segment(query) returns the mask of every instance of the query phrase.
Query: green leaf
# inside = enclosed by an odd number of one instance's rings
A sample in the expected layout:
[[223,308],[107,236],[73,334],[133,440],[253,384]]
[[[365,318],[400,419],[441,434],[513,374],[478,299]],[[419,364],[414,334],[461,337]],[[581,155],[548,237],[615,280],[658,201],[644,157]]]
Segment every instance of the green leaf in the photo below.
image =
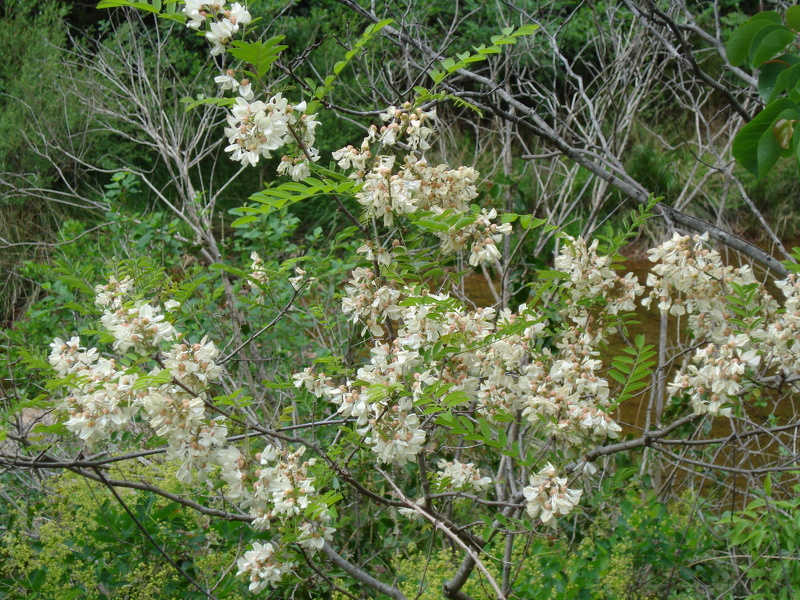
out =
[[130,5],[137,9],[141,10],[155,14],[159,14],[160,10],[154,6],[148,4],[144,2],[135,2]]
[[235,101],[235,98],[213,97],[206,98],[200,96],[196,99],[189,97],[184,97],[180,99],[180,102],[186,104],[186,110],[189,111],[199,106],[212,104],[218,106],[224,107],[233,105]]
[[618,371],[612,369],[607,373],[611,378],[624,385],[626,383],[627,379],[626,375],[623,374]]
[[760,29],[754,36],[750,51],[750,63],[753,68],[757,67],[785,49],[795,38],[795,34],[792,30],[782,25],[769,25]]
[[779,88],[783,80],[781,76],[793,66],[784,60],[787,56],[785,55],[765,64],[760,71],[758,81],[758,91],[760,96],[765,103],[768,103],[786,89],[786,84]]
[[258,220],[258,217],[250,215],[251,216],[243,216],[231,223],[231,227],[235,228],[248,223]]
[[227,51],[228,53],[242,61],[253,65],[259,78],[263,77],[268,71],[277,58],[279,53],[288,47],[277,44],[286,36],[274,36],[268,40],[262,41],[247,42],[239,40],[233,41]]
[[788,8],[785,18],[786,18],[786,25],[793,30],[800,33],[800,6],[796,5]]
[[534,218],[529,215],[521,215],[519,221],[520,219],[520,224],[523,229],[535,229],[547,223],[547,221],[542,219]]
[[79,291],[90,296],[94,296],[94,291],[86,282],[79,278],[71,275],[63,275],[57,278],[58,280],[66,284],[71,289]]
[[[788,120],[789,119],[797,118],[798,114],[797,108],[794,108],[785,110],[778,115],[774,121],[764,133],[759,141],[757,156],[759,164],[759,172],[762,176],[768,172],[774,165],[781,156],[787,157],[791,155],[791,149],[782,145],[787,140],[786,126],[792,127]],[[743,317],[748,315],[744,314]]]
[[759,13],[744,23],[733,32],[726,45],[726,52],[728,60],[732,66],[738,66],[744,62],[750,55],[752,43],[755,37],[760,30],[772,24],[781,24],[780,16],[773,11]]
[[125,6],[132,6],[132,3],[127,0],[101,0],[96,7],[98,9],[104,9],[115,8]]
[[[784,149],[780,147],[772,132],[773,125],[780,118],[797,118],[798,112],[797,104],[786,98],[780,98],[769,105],[750,122],[739,131],[734,139],[732,152],[735,159],[759,180],[772,168]],[[794,113],[794,117],[786,116]]]
[[638,467],[626,467],[617,471],[614,475],[612,479],[612,487],[618,488],[627,483],[632,477],[638,473]]
[[435,231],[443,232],[447,232],[451,229],[447,224],[427,218],[422,218],[415,221],[415,223],[421,227]]
[[484,418],[479,419],[479,424],[481,432],[486,441],[492,441],[492,434],[491,429],[489,425]]

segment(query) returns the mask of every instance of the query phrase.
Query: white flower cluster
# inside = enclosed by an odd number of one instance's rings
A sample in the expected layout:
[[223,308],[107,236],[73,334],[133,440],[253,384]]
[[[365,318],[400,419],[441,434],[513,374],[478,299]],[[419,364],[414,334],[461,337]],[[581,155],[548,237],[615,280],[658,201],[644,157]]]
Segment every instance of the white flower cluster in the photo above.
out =
[[567,488],[567,478],[558,477],[555,469],[549,462],[546,467],[530,478],[530,486],[523,488],[523,493],[527,503],[526,511],[531,518],[540,518],[543,524],[556,528],[557,524],[557,517],[569,514],[580,500],[583,491]]
[[708,235],[682,236],[676,233],[671,239],[648,252],[651,261],[657,263],[646,281],[652,292],[641,302],[648,307],[656,299],[660,311],[679,316],[686,315],[688,329],[700,344],[691,361],[678,371],[667,389],[673,397],[689,396],[695,414],[730,416],[732,405],[743,392],[748,378],[773,369],[780,369],[786,375],[798,372],[798,350],[796,342],[798,332],[798,298],[794,275],[776,284],[786,295],[785,310],[780,312],[778,304],[757,280],[749,266],[734,267],[724,264],[718,252],[707,247]]
[[670,240],[648,251],[649,259],[656,264],[647,278],[647,286],[652,289],[649,295],[641,301],[644,307],[649,307],[653,300],[657,300],[659,310],[675,315],[710,313],[719,308],[724,299],[731,291],[731,284],[747,285],[757,282],[751,268],[747,265],[737,268],[725,266],[719,253],[707,248],[708,234],[689,236],[681,236],[676,232]]
[[161,312],[161,307],[139,302],[131,307],[123,307],[113,311],[107,309],[101,319],[101,324],[115,337],[114,349],[122,354],[132,348],[142,355],[147,355],[159,346],[162,341],[169,341],[177,339],[178,334],[170,322],[165,320],[165,316]]
[[270,282],[262,259],[257,252],[253,251],[250,256],[251,260],[250,273],[251,277],[261,285],[265,285]]
[[303,179],[310,174],[309,158],[315,162],[319,159],[318,150],[314,148],[316,127],[320,123],[316,119],[316,115],[303,114],[307,107],[305,101],[292,105],[279,92],[266,102],[240,96],[236,100],[227,119],[228,123],[225,132],[229,145],[224,149],[231,154],[231,159],[239,161],[244,165],[256,165],[261,157],[270,158],[275,150],[297,141],[290,130],[292,128],[305,149],[298,158],[294,159],[284,156],[278,168],[279,173],[288,174],[295,180]]
[[48,360],[60,376],[72,376],[71,394],[62,400],[61,407],[70,415],[65,424],[68,430],[79,436],[86,444],[90,446],[107,437],[111,432],[121,430],[127,427],[134,413],[132,405],[137,395],[132,386],[137,378],[135,374],[126,374],[124,369],[117,369],[115,360],[101,357],[96,349],[85,350],[77,336],[66,342],[57,337],[51,345],[52,351]]
[[241,26],[248,25],[252,20],[250,13],[240,3],[235,3],[228,9],[225,2],[209,2],[205,0],[186,0],[183,12],[188,18],[187,26],[194,29],[199,29],[208,18],[209,20],[208,30],[204,36],[212,43],[211,55],[215,56],[224,53],[227,46],[238,32]]
[[397,319],[400,315],[400,311],[397,305],[400,299],[400,292],[388,286],[376,286],[374,272],[370,269],[356,268],[346,286],[345,295],[342,301],[342,311],[347,315],[352,315],[353,323],[361,321],[365,326],[362,336],[368,329],[374,337],[381,337],[385,333],[381,324],[387,319]]
[[[258,466],[253,475],[252,491],[242,488],[241,503],[255,518],[251,524],[253,528],[261,531],[270,529],[272,522],[277,521],[284,527],[289,524],[294,533],[293,538],[300,547],[312,554],[321,549],[326,541],[331,539],[335,529],[329,526],[331,517],[323,508],[312,506],[316,497],[315,477],[309,475],[308,469],[316,463],[316,459],[302,460],[306,449],[302,446],[293,451],[268,445],[263,451],[255,456]],[[238,560],[239,574],[249,574],[251,582],[249,589],[256,592],[276,583],[296,566],[284,557],[282,541],[274,539],[276,545],[255,543],[252,550]],[[241,468],[244,462],[240,456],[236,461]],[[239,481],[244,480],[247,476],[240,474]]]
[[383,146],[390,147],[394,146],[402,137],[410,149],[423,151],[430,148],[429,139],[433,132],[432,125],[436,118],[436,113],[435,109],[428,111],[419,108],[411,110],[411,103],[406,103],[400,108],[391,105],[385,112],[381,114],[381,119],[388,124],[380,128],[378,138]]
[[[384,336],[387,318],[398,325],[391,341],[375,339],[370,350],[370,361],[356,372],[357,386],[351,380],[337,385],[323,373],[315,374],[311,368],[295,375],[295,385],[334,403],[343,416],[355,418],[358,430],[382,462],[403,463],[414,458],[421,449],[426,437],[415,407],[431,385],[446,385],[449,392],[464,392],[463,407],[477,402],[478,410],[491,419],[498,415],[523,411],[532,424],[542,427],[574,445],[617,436],[620,428],[603,409],[610,405],[608,380],[598,376],[602,363],[574,344],[566,344],[556,356],[537,345],[537,338],[546,326],[542,318],[522,304],[518,314],[486,308],[468,311],[446,294],[416,294],[410,289],[399,290],[375,285],[369,269],[356,269],[343,299],[343,310],[365,324],[376,338]],[[425,351],[438,343],[451,346],[453,351],[441,360],[425,360]],[[515,327],[515,332],[502,334],[506,327]]]
[[[382,218],[385,226],[393,226],[395,215],[411,214],[421,210],[451,211],[463,214],[469,210],[470,202],[477,197],[476,181],[479,174],[473,169],[465,167],[450,170],[444,165],[430,167],[424,158],[417,158],[412,154],[408,154],[395,173],[397,162],[394,155],[379,155],[370,170],[364,174],[362,189],[355,196],[370,217]],[[367,166],[354,158],[352,148],[348,147],[333,154],[341,165],[349,165],[360,174]],[[365,153],[358,155],[362,159]]]
[[[134,418],[143,417],[157,434],[169,440],[168,459],[180,461],[179,478],[187,482],[196,477],[203,478],[217,461],[215,451],[224,445],[227,431],[223,418],[209,419],[205,408],[207,387],[221,376],[222,368],[214,362],[219,350],[206,338],[197,344],[175,343],[166,351],[162,353],[161,342],[177,340],[180,336],[172,324],[166,320],[159,305],[131,301],[132,281],[111,279],[109,285],[95,287],[97,304],[105,309],[100,321],[115,338],[113,348],[122,354],[132,348],[141,354],[162,356],[161,364],[144,375],[162,382],[151,385],[136,385],[143,374],[125,366],[118,366],[116,360],[101,357],[97,349],[85,350],[76,336],[67,343],[57,337],[51,346],[50,363],[61,376],[75,376],[71,394],[60,405],[70,415],[65,425],[90,446],[107,438],[111,432],[124,429]],[[169,383],[163,383],[163,370],[169,374]],[[176,301],[166,303],[170,309],[180,305]]]
[[164,367],[169,370],[172,377],[184,387],[199,390],[203,389],[210,383],[219,379],[223,369],[213,361],[219,356],[219,351],[213,343],[206,337],[202,338],[201,342],[190,345],[183,343],[173,345],[166,354],[163,360]]
[[291,141],[289,129],[288,101],[278,94],[267,102],[246,100],[241,97],[237,98],[227,119],[229,127],[225,127],[225,134],[228,138],[229,144],[224,150],[231,153],[232,160],[238,160],[244,165],[256,165],[261,156],[271,158],[271,152]]
[[523,413],[531,423],[538,423],[551,434],[573,445],[578,445],[585,439],[600,441],[606,438],[617,438],[621,429],[606,411],[610,406],[608,380],[598,374],[603,368],[602,361],[594,357],[600,353],[593,351],[585,356],[572,345],[562,349],[556,357],[542,351],[537,361],[525,365],[518,385],[524,390]]
[[[492,264],[499,262],[501,254],[497,247],[503,236],[511,234],[512,228],[511,223],[501,224],[491,223],[497,216],[497,211],[493,208],[490,210],[482,209],[481,213],[476,216],[474,223],[461,227],[451,229],[445,232],[434,232],[442,241],[442,251],[447,254],[465,249],[471,243],[471,252],[469,260],[469,265],[478,266],[485,263]],[[444,214],[444,210],[434,206],[433,211],[439,214]]]
[[482,477],[479,468],[475,467],[473,463],[462,463],[458,460],[448,461],[441,458],[437,464],[439,471],[434,474],[434,483],[439,490],[474,491],[479,493],[487,490],[492,483],[491,477]]
[[759,364],[761,357],[755,350],[749,349],[751,339],[746,335],[740,334],[729,338],[728,343],[718,346],[712,343],[696,351],[691,365],[667,386],[671,395],[679,397],[685,393],[690,391],[692,406],[696,414],[706,414],[724,416],[731,416],[731,406],[722,406],[736,396],[743,390],[742,381],[748,370],[756,368]]
[[326,525],[331,521],[329,515],[323,512],[310,519],[305,513],[316,495],[315,478],[309,475],[308,469],[316,463],[316,459],[302,460],[306,448],[302,446],[294,451],[267,446],[256,458],[260,465],[255,474],[252,496],[247,502],[251,515],[256,517],[252,524],[255,529],[269,529],[271,521],[277,518],[284,519],[303,515],[302,532],[298,540],[299,545],[312,550],[320,549],[327,538],[335,531]]
[[228,69],[225,74],[215,77],[214,80],[220,87],[221,91],[236,90],[239,96],[246,101],[250,101],[254,99],[254,92],[252,88],[252,83],[246,78],[239,80],[236,77],[236,72],[232,69]]
[[[381,154],[374,158],[369,145],[377,141],[384,148],[395,147],[401,140],[412,150],[422,151],[430,147],[428,141],[433,131],[431,125],[435,117],[435,111],[411,110],[409,104],[401,108],[391,107],[381,116],[388,123],[379,130],[371,127],[359,150],[350,145],[332,153],[340,168],[352,170],[348,177],[364,184],[355,195],[368,217],[380,219],[387,228],[393,226],[396,217],[426,211],[434,212],[444,224],[446,217],[464,215],[469,211],[471,202],[477,197],[476,182],[479,174],[473,169],[465,167],[450,169],[443,165],[433,167],[412,152],[406,155],[401,164],[393,154]],[[491,223],[497,216],[497,212],[484,210],[473,218],[459,219],[447,230],[433,232],[443,241],[442,252],[449,253],[471,248],[470,264],[495,263],[501,256],[496,244],[505,236],[511,234],[511,225]],[[366,243],[359,251],[366,253],[369,260],[376,256],[379,264],[388,264],[391,260],[387,251]]]
[[245,552],[244,556],[238,559],[237,563],[238,569],[237,575],[248,575],[250,581],[249,590],[254,593],[262,592],[268,585],[278,583],[284,576],[290,572],[294,566],[292,563],[284,561],[281,557],[276,556],[276,548],[269,542],[262,544],[258,542],[254,542],[251,550]]
[[[161,347],[165,341],[181,340],[181,336],[163,316],[159,305],[133,301],[133,280],[127,279],[96,287],[96,303],[106,310],[101,320],[115,337],[114,348],[122,353],[132,348],[152,356],[157,365],[147,372],[141,360],[135,367],[118,364],[116,359],[102,357],[96,348],[86,350],[77,336],[65,341],[57,337],[51,345],[50,363],[69,387],[70,393],[59,405],[68,415],[66,427],[90,446],[106,440],[112,432],[122,430],[134,422],[145,422],[156,434],[167,441],[166,459],[180,463],[175,477],[184,482],[205,481],[213,473],[224,482],[224,494],[228,500],[236,501],[254,517],[253,527],[260,530],[269,529],[271,520],[280,519],[282,528],[288,531],[287,542],[282,542],[279,536],[270,543],[257,543],[238,561],[239,573],[251,576],[250,591],[258,591],[279,580],[294,567],[285,550],[286,543],[293,542],[311,553],[318,551],[335,531],[326,504],[319,502],[314,478],[307,470],[315,464],[315,459],[302,460],[305,447],[292,451],[269,446],[255,457],[257,465],[228,441],[228,430],[225,417],[211,417],[206,407],[210,402],[209,386],[220,379],[223,368],[215,362],[220,352],[206,336],[198,344],[178,341],[167,348]],[[169,311],[181,305],[169,300],[165,305]]]
[[583,239],[564,236],[565,243],[555,261],[555,269],[566,274],[569,282],[568,289],[567,307],[561,315],[570,320],[580,330],[577,334],[590,346],[595,346],[609,335],[614,333],[614,327],[604,328],[605,317],[631,311],[636,308],[636,298],[644,294],[644,287],[640,285],[637,277],[631,273],[621,276],[612,267],[612,257],[597,255],[598,241],[594,240],[589,247]]
[[133,281],[130,277],[126,277],[121,281],[117,281],[116,277],[110,277],[108,284],[96,286],[94,290],[96,294],[96,303],[102,307],[116,310],[122,308],[122,301],[133,289]]

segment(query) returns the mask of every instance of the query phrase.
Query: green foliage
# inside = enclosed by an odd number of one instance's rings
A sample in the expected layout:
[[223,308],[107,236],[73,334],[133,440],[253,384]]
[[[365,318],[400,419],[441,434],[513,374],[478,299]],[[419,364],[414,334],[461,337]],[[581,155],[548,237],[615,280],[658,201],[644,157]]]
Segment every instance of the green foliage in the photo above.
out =
[[656,354],[652,345],[646,345],[644,336],[640,335],[635,338],[634,347],[623,349],[624,355],[619,355],[611,360],[612,368],[608,373],[610,377],[622,385],[622,389],[616,397],[614,402],[617,406],[623,402],[636,396],[644,388],[648,386],[653,372],[653,368],[657,363],[651,360]]
[[501,34],[491,36],[491,45],[487,46],[483,44],[473,47],[471,52],[467,51],[456,54],[455,58],[451,57],[446,58],[440,62],[438,68],[431,69],[428,73],[434,85],[429,89],[422,86],[415,86],[414,90],[417,96],[414,106],[418,106],[434,101],[451,101],[457,106],[471,109],[481,116],[481,111],[463,98],[442,92],[434,95],[433,91],[448,77],[459,70],[468,68],[474,63],[486,61],[490,56],[502,53],[502,46],[516,44],[519,37],[532,35],[538,30],[539,26],[530,24],[517,28],[509,27],[503,28]]
[[[800,547],[796,533],[800,527],[800,486],[794,486],[788,496],[773,494],[774,485],[770,474],[765,478],[763,494],[748,503],[742,512],[727,512],[712,520],[726,546],[736,550],[736,566],[742,575],[737,587],[747,600],[788,600],[794,598],[800,577]],[[723,557],[718,557],[714,562],[719,565]]]
[[332,73],[326,76],[322,84],[318,86],[310,79],[306,78],[306,83],[312,92],[313,101],[309,106],[310,112],[316,111],[321,103],[332,90],[335,82],[345,68],[354,58],[359,57],[364,49],[373,37],[377,35],[382,29],[394,22],[390,19],[385,19],[367,26],[360,38],[355,43],[353,47],[346,52],[344,59],[337,61],[333,66]]
[[251,65],[255,72],[249,71],[244,72],[255,79],[263,79],[268,73],[271,66],[277,59],[280,52],[288,47],[287,46],[278,44],[283,40],[285,36],[275,36],[265,41],[246,42],[237,40],[232,42],[228,51],[231,55],[240,60]]
[[252,195],[249,199],[260,204],[262,206],[244,206],[235,210],[236,214],[245,214],[232,223],[232,227],[240,227],[257,220],[257,215],[266,215],[311,197],[318,198],[328,195],[346,195],[351,196],[357,192],[361,186],[352,181],[332,172],[327,172],[335,178],[325,178],[321,180],[311,177],[306,178],[301,182],[285,182]]
[[[691,564],[706,557],[709,548],[701,533],[690,526],[689,503],[677,500],[671,507],[658,502],[652,493],[643,493],[634,486],[624,486],[616,493],[597,495],[592,502],[601,504],[598,519],[575,530],[570,538],[560,535],[544,536],[533,533],[522,533],[516,536],[512,556],[512,589],[515,596],[532,600],[593,600],[599,598],[613,598],[621,600],[642,600],[653,597],[693,598],[692,593],[702,585],[713,587],[725,581],[725,575],[703,563]],[[460,561],[447,545],[433,539],[412,544],[393,562],[400,587],[408,597],[432,600],[442,597],[442,585],[455,574]],[[496,581],[502,579],[502,557],[505,548],[489,545],[482,557]],[[469,580],[463,591],[476,599],[490,599],[495,597],[485,580],[475,578]]]
[[[798,33],[800,22],[798,7],[791,7],[785,16],[787,26],[782,24],[781,16],[775,11],[761,12],[747,20],[733,32],[726,46],[728,58],[732,65],[737,66],[745,62],[752,68],[760,68],[758,87],[762,99],[766,105],[763,111],[741,129],[734,140],[733,156],[759,180],[770,172],[779,158],[794,156],[800,168],[800,132],[795,128],[800,119],[800,60],[793,45]],[[788,47],[790,52],[781,55]]]
[[[3,598],[41,600],[55,598],[164,600],[172,598],[207,598],[178,573],[146,539],[140,530],[107,490],[87,487],[81,477],[70,474],[49,481],[46,495],[31,496],[26,504],[15,507],[0,498],[0,515],[14,530],[0,537],[0,594]],[[252,537],[246,526],[214,520],[183,509],[176,504],[138,490],[120,490],[123,500],[165,551],[177,558],[182,568],[207,589],[214,589],[218,597],[237,599],[250,598],[246,582],[229,569],[236,556],[236,539]],[[107,473],[108,477],[134,478],[138,475],[157,476],[174,481],[174,475],[164,465],[149,460],[148,465],[113,467]],[[6,486],[13,483],[10,475],[4,475]],[[168,484],[170,491],[181,491],[173,484]]]
[[179,0],[156,0],[132,2],[128,0],[101,0],[96,7],[99,9],[107,9],[125,7],[142,11],[157,15],[162,18],[171,19],[183,24],[187,18],[178,10],[180,4]]

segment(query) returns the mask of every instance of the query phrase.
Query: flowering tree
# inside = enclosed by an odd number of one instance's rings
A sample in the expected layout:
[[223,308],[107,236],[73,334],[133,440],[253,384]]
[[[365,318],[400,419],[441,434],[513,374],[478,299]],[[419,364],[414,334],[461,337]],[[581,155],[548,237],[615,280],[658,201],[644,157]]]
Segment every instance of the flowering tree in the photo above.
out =
[[[280,39],[241,41],[253,20],[244,6],[188,0],[182,10],[164,13],[203,33],[214,56],[230,55],[241,62],[214,79],[226,97],[194,99],[189,105],[227,107],[226,152],[246,168],[280,156],[277,173],[293,179],[255,194],[236,224],[244,226],[279,206],[315,198],[328,199],[349,221],[357,266],[348,273],[338,298],[342,316],[354,325],[358,351],[295,368],[290,380],[262,383],[293,389],[278,408],[248,401],[255,367],[232,368],[233,361],[303,298],[324,292],[317,273],[294,264],[292,277],[253,252],[249,269],[226,268],[245,283],[241,295],[250,299],[282,286],[289,303],[250,337],[228,343],[192,333],[191,292],[136,278],[124,266],[93,289],[101,330],[55,338],[48,359],[52,376],[45,399],[56,413],[55,441],[40,442],[21,431],[8,431],[0,462],[19,469],[66,469],[107,486],[124,507],[118,488],[144,489],[212,518],[244,522],[258,534],[235,563],[253,593],[288,583],[310,569],[348,597],[355,588],[343,576],[392,599],[408,597],[398,584],[357,560],[361,530],[343,508],[369,514],[390,510],[410,537],[442,536],[461,556],[443,588],[445,598],[468,599],[463,587],[471,578],[482,581],[491,597],[510,598],[519,577],[513,556],[526,537],[552,533],[583,518],[582,498],[597,490],[615,466],[609,457],[639,448],[652,449],[679,464],[753,474],[794,469],[794,453],[766,456],[758,466],[727,467],[687,449],[737,442],[746,451],[767,440],[786,445],[779,433],[797,430],[796,418],[756,422],[750,404],[792,402],[800,371],[800,284],[793,273],[776,283],[784,299],[776,299],[749,265],[728,266],[705,235],[674,235],[647,253],[654,266],[644,281],[623,271],[618,251],[660,207],[654,199],[643,201],[621,233],[591,241],[562,234],[553,270],[528,283],[527,301],[511,308],[508,294],[495,306],[479,308],[458,292],[465,269],[504,274],[503,253],[515,233],[551,232],[546,221],[480,206],[479,175],[473,168],[428,162],[437,126],[436,103],[447,99],[449,77],[533,35],[535,27],[507,28],[470,54],[443,61],[430,75],[435,87],[418,90],[419,98],[384,109],[361,142],[335,151],[328,169],[315,145],[319,118],[337,76],[379,32],[399,36],[388,21],[374,22],[328,77],[302,100],[271,89],[268,72],[281,50]],[[110,464],[156,456],[173,467],[184,493],[171,492],[154,480],[117,480],[107,472]],[[627,339],[633,314],[640,306],[661,312],[668,328],[672,316],[680,343],[670,350],[664,337],[657,351],[642,335]],[[645,428],[623,440],[614,411],[649,387],[651,393]],[[707,437],[706,427],[717,418],[728,418],[732,433],[725,439]],[[617,334],[628,343],[618,356],[608,356],[609,342]],[[100,5],[127,5],[124,0],[108,0]],[[122,435],[134,432],[137,446]]]

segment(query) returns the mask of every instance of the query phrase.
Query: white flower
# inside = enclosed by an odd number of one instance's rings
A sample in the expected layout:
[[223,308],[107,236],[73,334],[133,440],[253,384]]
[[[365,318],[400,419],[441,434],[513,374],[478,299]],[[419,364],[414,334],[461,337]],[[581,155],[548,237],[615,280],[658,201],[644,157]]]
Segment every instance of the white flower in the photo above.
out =
[[319,520],[307,521],[300,526],[300,533],[298,537],[298,544],[305,549],[315,551],[322,549],[324,545],[325,541],[330,541],[336,530],[326,525],[331,519],[326,513],[322,513]]
[[270,281],[264,266],[263,261],[257,252],[253,251],[250,256],[251,260],[251,277],[261,285],[265,285]]
[[583,491],[566,488],[567,479],[558,477],[554,468],[550,463],[537,474],[530,477],[531,485],[523,489],[523,493],[527,501],[527,513],[533,518],[539,517],[543,523],[554,528],[557,526],[557,517],[569,514],[579,502]]
[[248,574],[250,579],[249,591],[257,593],[269,586],[279,582],[285,574],[291,570],[292,565],[281,562],[275,557],[275,547],[269,542],[262,544],[258,542],[254,542],[251,550],[245,552],[244,557],[239,558],[237,562],[238,570],[237,575]]
[[442,459],[438,463],[439,471],[434,476],[434,480],[441,489],[451,489],[459,491],[466,491],[473,490],[477,492],[481,492],[486,490],[491,485],[492,481],[490,477],[481,477],[480,469],[476,468],[473,463],[462,463],[457,460],[449,461]]
[[299,267],[295,267],[295,276],[288,279],[292,287],[296,290],[300,290],[302,286],[304,279],[306,275],[306,271]]
[[212,48],[210,53],[213,57],[224,53],[227,45],[231,42],[232,38],[238,30],[238,26],[232,23],[229,19],[223,18],[223,20],[212,22],[209,27],[209,31],[206,32],[205,36],[212,44]]
[[289,124],[295,119],[286,113],[288,102],[278,93],[266,103],[259,101],[251,102],[242,97],[237,98],[227,119],[229,127],[225,127],[225,134],[228,138],[229,144],[224,150],[231,153],[231,159],[240,161],[244,165],[256,165],[260,157],[271,158],[271,152],[281,147],[291,139],[288,128]]
[[252,18],[249,12],[239,3],[234,3],[230,9],[228,17],[232,23],[238,27],[239,26],[251,24]]

